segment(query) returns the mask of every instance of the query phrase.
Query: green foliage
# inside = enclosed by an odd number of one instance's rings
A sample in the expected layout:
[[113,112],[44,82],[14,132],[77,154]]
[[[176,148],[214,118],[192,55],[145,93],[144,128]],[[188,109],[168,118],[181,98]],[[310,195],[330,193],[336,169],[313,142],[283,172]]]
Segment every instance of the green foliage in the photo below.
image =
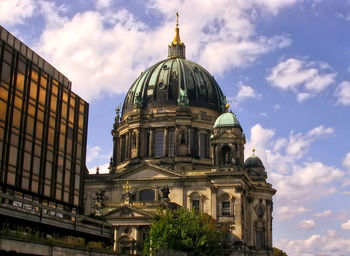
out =
[[189,252],[193,255],[222,255],[223,251],[220,244],[223,233],[223,231],[219,229],[215,221],[211,217],[206,214],[187,211],[183,209],[179,209],[175,211],[170,210],[160,211],[157,214],[153,225],[145,242],[144,249],[145,254],[155,253],[164,250],[174,250],[178,251]]
[[274,255],[275,256],[288,256],[285,252],[279,249],[274,247],[273,249]]

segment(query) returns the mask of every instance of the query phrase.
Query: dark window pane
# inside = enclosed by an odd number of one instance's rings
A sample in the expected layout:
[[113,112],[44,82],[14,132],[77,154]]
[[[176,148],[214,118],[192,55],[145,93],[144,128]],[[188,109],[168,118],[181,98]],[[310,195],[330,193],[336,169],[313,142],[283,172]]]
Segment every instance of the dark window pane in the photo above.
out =
[[154,201],[155,199],[155,195],[154,190],[150,189],[145,189],[140,192],[140,201]]
[[31,157],[31,155],[30,154],[25,152],[24,155],[23,165],[23,169],[26,171],[30,171]]
[[36,129],[36,138],[38,139],[42,139],[43,131],[43,124],[41,122],[37,122]]
[[25,177],[22,177],[22,183],[21,181],[22,184],[21,185],[22,189],[28,190],[29,188],[29,178]]
[[155,156],[158,157],[162,157],[164,154],[164,131],[158,131],[160,132],[156,132],[155,141]]
[[25,73],[26,65],[25,63],[20,60],[19,62],[18,60],[18,71],[23,72],[21,73]]
[[8,172],[7,175],[7,184],[12,185],[16,184],[15,183],[15,174],[11,172]]
[[207,134],[200,134],[200,157],[207,157]]
[[18,151],[16,147],[12,146],[10,146],[9,162],[9,164],[12,164],[10,165],[16,166],[17,164],[17,153]]
[[171,131],[169,133],[169,137],[168,152],[168,156],[173,157],[174,155],[174,133],[175,132]]
[[200,207],[200,201],[198,199],[194,199],[193,201],[192,199],[192,210],[197,211],[199,211]]
[[33,173],[37,175],[39,175],[40,169],[40,159],[39,157],[35,157],[34,155],[33,162]]
[[10,82],[10,77],[11,69],[9,65],[5,63],[3,63],[2,66],[1,80],[9,84]]
[[33,135],[34,127],[34,118],[33,118],[29,116],[27,118],[27,133],[31,135]]
[[75,189],[79,189],[80,185],[80,176],[79,175],[75,175],[75,183],[74,187]]

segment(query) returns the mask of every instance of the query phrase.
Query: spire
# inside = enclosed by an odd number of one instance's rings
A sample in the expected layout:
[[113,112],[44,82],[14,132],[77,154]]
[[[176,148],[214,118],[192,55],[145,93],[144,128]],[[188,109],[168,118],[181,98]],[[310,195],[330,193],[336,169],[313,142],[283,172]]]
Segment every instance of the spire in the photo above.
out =
[[174,38],[170,44],[169,43],[168,52],[168,58],[172,58],[176,57],[185,58],[185,46],[183,42],[182,42],[180,38],[179,25],[178,21],[179,15],[177,11],[176,14],[176,21],[175,34]]
[[256,150],[254,146],[252,150],[253,154],[254,156],[255,154],[255,152]]

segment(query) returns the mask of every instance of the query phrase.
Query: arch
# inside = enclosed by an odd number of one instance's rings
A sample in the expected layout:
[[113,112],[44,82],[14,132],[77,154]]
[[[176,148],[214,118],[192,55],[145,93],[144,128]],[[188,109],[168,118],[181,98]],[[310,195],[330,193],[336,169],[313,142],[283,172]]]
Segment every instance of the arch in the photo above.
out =
[[254,222],[254,232],[255,244],[256,250],[263,250],[266,248],[266,244],[265,237],[266,237],[265,232],[265,222],[261,220],[258,220]]
[[144,189],[139,192],[140,198],[139,196],[140,201],[155,201],[155,191],[152,189]]
[[127,235],[123,235],[125,236],[121,236],[118,240],[118,247],[122,255],[126,254],[129,255],[133,255],[133,251],[135,250],[136,241],[131,237]]
[[218,198],[218,208],[219,216],[234,216],[234,204],[235,198],[231,195],[225,192],[223,192]]
[[195,191],[189,194],[190,204],[190,210],[195,211],[197,211],[202,212],[203,206],[203,200],[204,196],[200,193]]
[[233,163],[232,158],[232,152],[233,154],[231,147],[229,145],[225,144],[220,149],[220,154],[219,152],[220,160],[220,166],[228,166],[232,164]]

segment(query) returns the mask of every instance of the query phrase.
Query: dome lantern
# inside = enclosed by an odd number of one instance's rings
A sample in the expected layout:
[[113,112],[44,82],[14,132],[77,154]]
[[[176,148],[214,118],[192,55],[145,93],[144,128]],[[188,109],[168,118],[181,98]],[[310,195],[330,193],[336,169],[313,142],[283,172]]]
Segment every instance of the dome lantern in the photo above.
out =
[[185,59],[185,44],[181,41],[180,36],[178,19],[179,15],[177,11],[176,15],[177,17],[176,23],[175,34],[174,38],[168,47],[168,58],[180,57]]

